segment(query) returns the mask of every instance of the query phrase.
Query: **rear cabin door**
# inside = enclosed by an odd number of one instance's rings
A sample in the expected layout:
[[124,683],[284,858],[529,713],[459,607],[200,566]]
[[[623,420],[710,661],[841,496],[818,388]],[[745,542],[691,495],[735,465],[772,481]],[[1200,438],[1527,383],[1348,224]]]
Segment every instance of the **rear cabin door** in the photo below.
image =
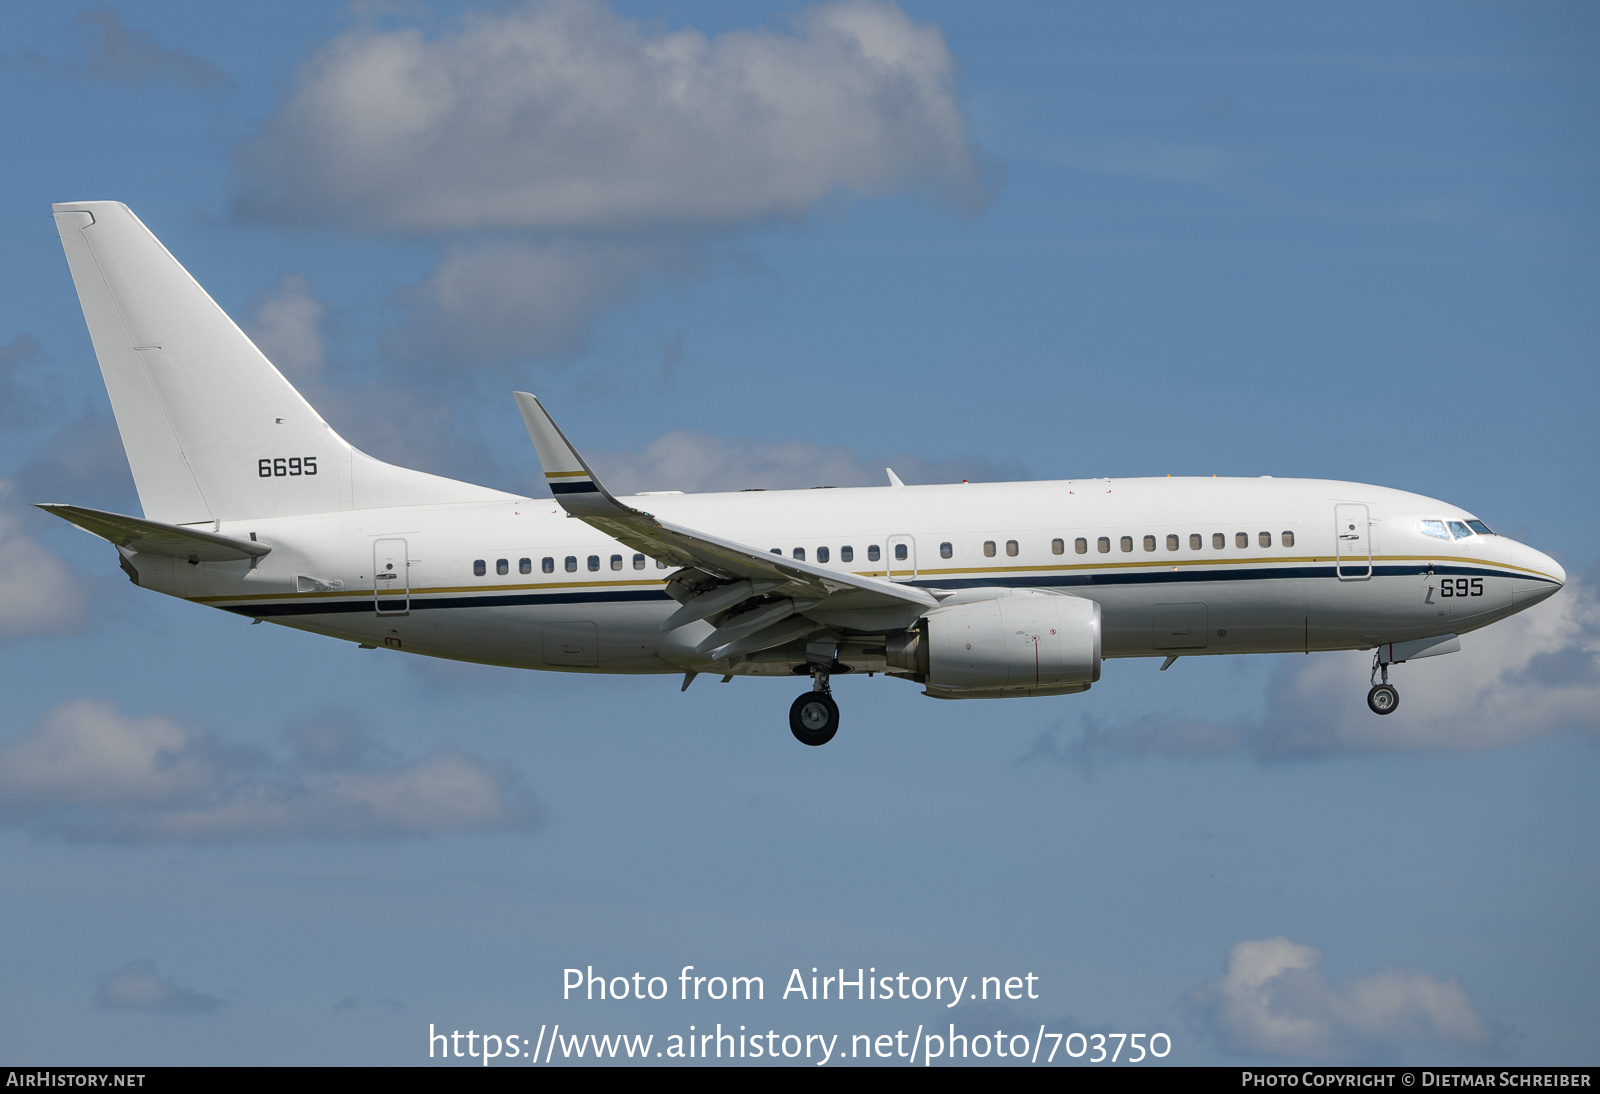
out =
[[374,582],[375,610],[378,615],[404,615],[409,613],[409,569],[406,540],[401,538],[385,538],[374,541]]
[[1360,504],[1338,504],[1336,508],[1336,573],[1340,581],[1367,580],[1372,576],[1372,559],[1370,525],[1368,507]]

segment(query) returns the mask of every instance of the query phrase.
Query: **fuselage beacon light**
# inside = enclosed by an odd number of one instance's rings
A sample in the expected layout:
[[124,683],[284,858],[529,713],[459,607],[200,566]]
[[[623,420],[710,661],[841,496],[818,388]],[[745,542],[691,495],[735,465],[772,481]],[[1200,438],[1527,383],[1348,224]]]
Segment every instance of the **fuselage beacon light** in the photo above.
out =
[[825,744],[839,727],[831,676],[881,673],[921,685],[927,697],[965,699],[1063,695],[1085,691],[1100,677],[1102,658],[1179,656],[1374,649],[1369,707],[1380,715],[1397,708],[1390,664],[1457,651],[1461,636],[1529,607],[1561,589],[1566,574],[1549,556],[1498,534],[1458,506],[1389,488],[1326,480],[1177,478],[906,486],[890,471],[887,487],[613,496],[533,395],[515,396],[554,499],[527,498],[390,465],[354,449],[326,423],[124,204],[113,202],[58,203],[53,211],[143,508],[142,518],[53,503],[41,507],[115,544],[127,575],[139,586],[238,614],[379,648],[496,665],[572,672],[682,675],[810,677],[811,686],[790,708],[790,730],[806,745]]

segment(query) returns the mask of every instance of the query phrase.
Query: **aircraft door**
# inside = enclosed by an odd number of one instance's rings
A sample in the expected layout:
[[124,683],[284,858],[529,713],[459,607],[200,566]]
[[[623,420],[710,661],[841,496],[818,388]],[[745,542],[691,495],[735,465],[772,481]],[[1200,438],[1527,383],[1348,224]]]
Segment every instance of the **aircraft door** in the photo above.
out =
[[1207,647],[1209,638],[1208,619],[1208,606],[1204,603],[1176,603],[1172,604],[1157,604],[1153,606],[1153,646],[1156,650],[1203,649]]
[[1369,514],[1367,506],[1358,504],[1338,504],[1336,508],[1335,550],[1337,578],[1342,581],[1367,580],[1372,576],[1372,558]]
[[897,535],[889,537],[887,544],[886,573],[892,581],[908,581],[917,577],[915,539],[908,535]]
[[409,565],[406,539],[387,538],[374,541],[374,584],[375,610],[378,615],[404,615],[409,613]]

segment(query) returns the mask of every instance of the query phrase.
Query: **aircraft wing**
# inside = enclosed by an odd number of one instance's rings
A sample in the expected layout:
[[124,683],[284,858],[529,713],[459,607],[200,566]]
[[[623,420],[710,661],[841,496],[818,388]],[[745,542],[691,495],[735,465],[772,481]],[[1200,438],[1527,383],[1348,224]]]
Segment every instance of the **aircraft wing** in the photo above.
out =
[[250,540],[242,540],[206,531],[76,506],[46,503],[37,506],[74,524],[99,537],[130,551],[198,562],[234,561],[262,557],[271,551],[270,546]]
[[728,581],[746,580],[793,600],[826,601],[828,609],[902,608],[908,605],[931,608],[939,601],[923,589],[818,566],[760,550],[750,546],[660,520],[652,514],[625,505],[607,491],[577,451],[533,395],[517,391],[515,397],[556,501],[569,513],[636,550],[677,567],[694,567]]

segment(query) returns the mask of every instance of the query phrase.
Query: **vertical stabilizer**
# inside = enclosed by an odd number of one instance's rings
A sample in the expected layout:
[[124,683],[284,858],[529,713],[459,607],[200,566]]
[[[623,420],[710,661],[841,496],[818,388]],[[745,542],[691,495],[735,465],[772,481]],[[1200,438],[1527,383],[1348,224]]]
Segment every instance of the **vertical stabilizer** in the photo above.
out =
[[486,500],[508,495],[383,463],[352,449],[318,414],[126,206],[117,202],[74,202],[52,208],[144,511],[147,518],[179,525],[379,506]]

